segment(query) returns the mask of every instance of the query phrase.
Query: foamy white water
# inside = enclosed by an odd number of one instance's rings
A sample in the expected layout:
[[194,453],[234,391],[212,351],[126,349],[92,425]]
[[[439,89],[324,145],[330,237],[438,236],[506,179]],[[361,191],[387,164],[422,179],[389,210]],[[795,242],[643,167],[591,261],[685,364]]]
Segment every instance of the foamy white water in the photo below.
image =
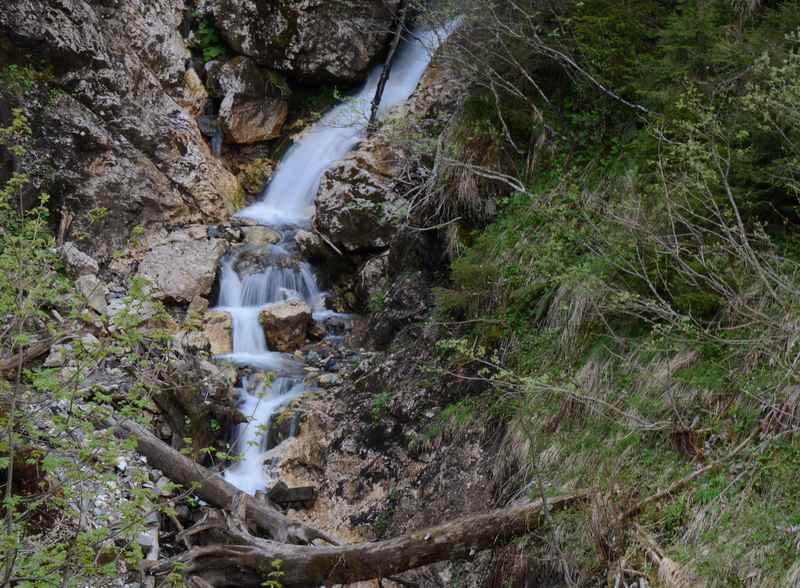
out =
[[[279,374],[273,383],[250,386],[247,378],[243,378],[240,400],[242,413],[249,417],[249,421],[238,428],[235,441],[240,457],[239,461],[225,471],[225,479],[252,496],[269,483],[265,475],[266,430],[276,412],[303,393],[302,367],[289,356],[270,351],[257,315],[264,306],[295,297],[305,300],[312,309],[315,321],[338,315],[325,309],[316,277],[308,263],[291,261],[290,245],[265,248],[266,268],[242,278],[236,272],[236,256],[230,255],[222,262],[218,309],[231,314],[233,330],[233,352],[220,358],[233,363]],[[297,141],[284,157],[259,202],[240,211],[236,216],[254,219],[261,224],[278,227],[293,227],[307,224],[313,213],[314,202],[322,175],[333,163],[343,158],[364,135],[374,94],[381,74],[381,67],[375,67],[361,90],[350,100],[334,108]],[[443,29],[420,34],[413,40],[403,43],[395,57],[381,103],[381,114],[405,101],[415,89],[428,65],[433,51],[458,23],[454,22]]]
[[244,492],[253,495],[258,491],[266,488],[268,482],[266,478],[263,463],[266,447],[267,429],[274,414],[281,408],[302,394],[305,390],[302,381],[290,378],[279,378],[268,388],[260,384],[254,391],[247,390],[247,381],[244,382],[243,403],[240,409],[244,415],[249,418],[249,422],[240,425],[237,434],[240,460],[225,471],[225,479]]
[[[313,205],[323,173],[335,162],[340,160],[353,149],[365,133],[372,101],[382,70],[380,66],[374,68],[364,86],[350,99],[335,107],[305,133],[286,154],[274,174],[260,201],[238,212],[237,217],[256,219],[261,224],[278,226],[305,224],[313,214]],[[431,55],[457,23],[453,23],[442,29],[421,33],[401,45],[395,57],[381,103],[380,112],[383,113],[407,100],[416,87],[430,62]]]

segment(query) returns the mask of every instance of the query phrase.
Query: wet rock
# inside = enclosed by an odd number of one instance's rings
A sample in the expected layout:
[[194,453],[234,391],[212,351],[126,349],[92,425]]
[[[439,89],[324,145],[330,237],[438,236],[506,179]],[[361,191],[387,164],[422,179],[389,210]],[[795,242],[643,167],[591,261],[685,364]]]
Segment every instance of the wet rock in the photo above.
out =
[[331,252],[329,248],[318,234],[304,230],[300,230],[295,233],[295,242],[302,256],[308,259],[323,259],[329,256]]
[[182,230],[174,232],[147,252],[139,267],[139,274],[150,281],[155,288],[154,297],[164,298],[178,302],[189,302],[197,296],[207,295],[212,288],[218,264],[226,249],[222,240],[205,238],[205,231]]
[[71,277],[76,278],[88,274],[97,274],[99,271],[99,266],[96,260],[83,252],[72,242],[66,242],[60,249],[61,258],[65,265],[68,273]]
[[244,240],[247,244],[259,246],[275,244],[279,243],[282,238],[279,232],[264,226],[253,226],[249,227],[243,227],[241,230],[244,236]]
[[294,78],[312,82],[333,81],[354,82],[365,78],[369,67],[384,47],[399,0],[366,0],[348,3],[313,0],[278,0],[267,2],[254,2],[250,0],[210,0],[209,4],[217,25],[228,44],[241,54],[249,56],[260,64],[286,73]]
[[203,324],[203,331],[210,345],[210,350],[213,355],[222,355],[231,353],[233,348],[232,331],[232,321],[230,316],[227,312],[213,311],[207,313]]
[[392,247],[401,228],[406,223],[409,204],[404,195],[406,190],[399,176],[413,170],[417,156],[406,152],[397,137],[407,134],[413,137],[421,133],[427,136],[437,136],[443,133],[458,106],[458,97],[465,86],[462,74],[445,61],[436,56],[407,103],[401,107],[398,117],[402,124],[381,130],[368,140],[362,141],[355,151],[329,168],[322,179],[316,202],[315,228],[338,248],[351,252],[373,253]]
[[270,349],[283,352],[295,351],[305,343],[307,331],[311,323],[312,317],[311,309],[304,301],[292,299],[287,301],[270,305],[259,313],[259,321],[263,328]]
[[86,300],[89,307],[100,314],[105,314],[108,307],[107,301],[108,289],[106,285],[98,279],[96,275],[90,274],[80,276],[76,281],[75,284],[78,291]]
[[238,57],[226,63],[213,62],[207,66],[209,88],[212,95],[222,98],[218,116],[218,122],[228,142],[243,144],[257,142],[278,137],[288,114],[288,104],[283,96],[285,85],[277,74],[261,71],[253,61],[246,57]]
[[382,293],[386,286],[389,267],[389,252],[384,253],[368,260],[361,266],[358,272],[357,279],[357,291],[363,303],[367,304],[377,296]]

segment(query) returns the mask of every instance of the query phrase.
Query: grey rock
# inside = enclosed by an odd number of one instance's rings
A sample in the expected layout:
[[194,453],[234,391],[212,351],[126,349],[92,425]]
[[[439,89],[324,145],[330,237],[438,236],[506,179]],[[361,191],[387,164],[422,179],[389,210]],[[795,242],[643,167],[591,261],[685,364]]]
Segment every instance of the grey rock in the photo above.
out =
[[[186,61],[189,54],[177,30],[184,6],[182,0],[122,0],[115,2],[21,0],[5,4],[0,14],[0,31],[12,44],[12,52],[24,46],[35,58],[57,65],[57,86],[65,91],[50,100],[25,100],[26,115],[36,122],[25,167],[32,170],[31,189],[37,192],[56,188],[73,220],[70,231],[90,234],[86,252],[102,262],[127,245],[133,227],[141,226],[148,230],[165,224],[228,217],[228,204],[238,191],[238,182],[211,153],[192,116],[197,107],[185,103],[182,88],[187,76]],[[88,210],[107,209],[102,218],[89,219]]]
[[139,267],[139,275],[149,280],[155,288],[154,296],[180,302],[190,302],[197,296],[205,296],[211,291],[219,261],[226,250],[224,241],[204,238],[205,232],[184,230],[174,232],[164,241],[151,248],[146,254]]
[[65,265],[70,276],[76,278],[88,274],[97,274],[99,271],[99,266],[96,260],[83,252],[72,242],[65,242],[60,249],[61,258]]
[[249,0],[210,0],[209,4],[217,25],[225,39],[238,53],[249,56],[261,65],[284,72],[296,79],[319,82],[324,81],[354,82],[365,78],[370,65],[384,47],[399,0],[366,0],[355,2],[341,2],[329,0],[273,0],[268,2]]
[[108,307],[106,297],[108,293],[107,286],[94,275],[88,274],[80,276],[76,281],[75,284],[78,291],[86,300],[89,307],[100,314],[106,314]]

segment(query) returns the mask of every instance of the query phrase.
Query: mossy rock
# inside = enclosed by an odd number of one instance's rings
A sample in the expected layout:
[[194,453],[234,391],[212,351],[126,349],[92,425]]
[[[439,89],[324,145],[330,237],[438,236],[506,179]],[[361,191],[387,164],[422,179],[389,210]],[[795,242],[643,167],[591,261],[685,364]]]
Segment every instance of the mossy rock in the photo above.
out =
[[251,195],[259,195],[263,190],[267,182],[270,178],[275,168],[275,161],[265,158],[259,158],[249,163],[241,169],[238,178],[245,193]]

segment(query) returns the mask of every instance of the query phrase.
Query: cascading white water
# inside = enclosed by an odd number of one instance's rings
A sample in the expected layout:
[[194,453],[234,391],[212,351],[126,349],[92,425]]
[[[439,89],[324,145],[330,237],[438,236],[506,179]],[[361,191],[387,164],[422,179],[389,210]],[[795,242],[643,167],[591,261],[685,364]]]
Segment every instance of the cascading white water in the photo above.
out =
[[273,414],[305,391],[301,378],[278,377],[269,387],[259,383],[252,391],[246,378],[243,382],[243,402],[240,408],[243,414],[249,418],[249,422],[241,426],[237,434],[237,445],[240,455],[240,460],[225,471],[225,479],[244,492],[253,495],[259,490],[263,490],[268,482],[263,469],[263,456],[266,450],[266,428],[270,423]]
[[[322,175],[335,162],[343,158],[361,140],[367,125],[371,105],[381,73],[381,67],[376,67],[362,88],[349,100],[335,107],[307,131],[297,143],[288,151],[273,175],[261,201],[240,211],[236,216],[254,219],[265,225],[294,225],[306,223],[313,215],[313,205]],[[384,113],[389,109],[405,101],[412,93],[429,64],[432,52],[449,32],[453,24],[443,29],[420,33],[412,40],[402,44],[394,59],[389,79],[383,94],[380,111]]]
[[[225,472],[226,479],[250,495],[266,487],[267,481],[264,474],[265,431],[275,411],[304,392],[303,380],[297,376],[298,365],[287,356],[269,351],[257,316],[263,306],[293,297],[304,299],[314,311],[314,318],[319,321],[333,313],[325,310],[317,282],[310,266],[303,262],[292,263],[287,247],[279,245],[270,247],[267,267],[262,271],[248,275],[242,280],[235,270],[236,258],[231,255],[222,262],[218,309],[231,313],[233,332],[233,352],[221,358],[234,363],[280,374],[268,388],[262,383],[253,385],[244,377],[241,392],[241,410],[250,419],[237,430],[236,446],[240,453],[240,460]],[[278,227],[295,227],[307,224],[313,213],[313,205],[322,175],[330,165],[344,157],[362,137],[367,126],[370,107],[381,73],[381,67],[373,69],[364,87],[351,99],[334,108],[297,141],[284,157],[259,202],[238,212],[237,217],[254,219],[260,224]],[[382,113],[406,100],[411,94],[428,66],[433,51],[456,25],[452,23],[443,29],[419,34],[402,45],[395,57],[381,103]]]

